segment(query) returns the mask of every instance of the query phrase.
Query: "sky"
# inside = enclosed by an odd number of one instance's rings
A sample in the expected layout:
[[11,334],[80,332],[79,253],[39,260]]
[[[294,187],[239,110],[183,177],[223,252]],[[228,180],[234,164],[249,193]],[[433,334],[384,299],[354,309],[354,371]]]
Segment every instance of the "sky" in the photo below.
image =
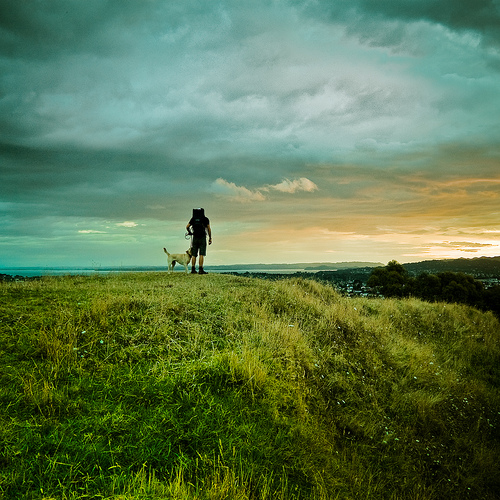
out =
[[203,207],[211,223],[213,238],[205,264],[328,262],[410,262],[435,259],[500,255],[500,0],[182,0],[2,0],[0,10],[0,266],[164,266],[166,262],[163,246],[173,253],[189,247],[184,230],[194,208]]

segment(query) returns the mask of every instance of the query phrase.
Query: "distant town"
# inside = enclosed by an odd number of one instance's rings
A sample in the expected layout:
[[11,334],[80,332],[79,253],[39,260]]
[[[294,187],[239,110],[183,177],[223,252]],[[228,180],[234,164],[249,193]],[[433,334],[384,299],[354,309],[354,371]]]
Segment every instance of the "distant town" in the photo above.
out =
[[[378,267],[383,267],[383,264],[371,263],[336,263],[334,264],[301,264],[304,270],[292,274],[275,272],[271,273],[263,271],[255,272],[249,271],[243,272],[229,272],[231,274],[270,279],[283,279],[293,277],[303,277],[334,285],[340,291],[350,297],[359,296],[368,297],[381,296],[380,291],[373,287],[368,286],[368,281],[374,269]],[[471,276],[482,283],[486,290],[500,285],[500,257],[481,257],[469,259],[450,259],[423,261],[415,263],[402,264],[410,276],[418,276],[424,273],[431,274],[446,272],[462,273]],[[276,269],[277,265],[272,267]]]

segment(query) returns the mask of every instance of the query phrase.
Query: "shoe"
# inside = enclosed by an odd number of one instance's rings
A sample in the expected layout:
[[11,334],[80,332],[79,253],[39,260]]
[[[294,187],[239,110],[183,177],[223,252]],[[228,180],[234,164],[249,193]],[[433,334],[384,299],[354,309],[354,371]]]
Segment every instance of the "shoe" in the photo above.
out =
[[199,269],[199,274],[209,274],[202,268]]
[[192,266],[191,273],[192,274],[197,274],[197,272],[195,268],[193,267]]

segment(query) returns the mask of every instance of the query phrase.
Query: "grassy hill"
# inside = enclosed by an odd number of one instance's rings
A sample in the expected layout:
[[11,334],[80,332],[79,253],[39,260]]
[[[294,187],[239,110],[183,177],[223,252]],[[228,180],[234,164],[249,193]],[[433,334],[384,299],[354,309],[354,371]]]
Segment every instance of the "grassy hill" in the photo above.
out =
[[269,281],[224,275],[191,276],[180,273],[138,273],[115,276],[49,278],[0,285],[0,498],[11,499],[326,499],[496,499],[500,490],[500,325],[491,313],[481,313],[468,307],[408,300],[352,299],[341,297],[333,288],[308,280]]

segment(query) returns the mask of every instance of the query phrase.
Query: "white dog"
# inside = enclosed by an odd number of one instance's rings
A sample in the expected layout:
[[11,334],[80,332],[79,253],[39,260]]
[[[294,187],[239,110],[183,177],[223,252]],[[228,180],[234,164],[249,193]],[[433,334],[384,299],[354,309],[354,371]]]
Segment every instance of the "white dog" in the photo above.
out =
[[191,254],[191,250],[189,249],[183,254],[170,254],[164,247],[164,251],[167,255],[168,267],[168,272],[172,272],[174,267],[176,263],[183,265],[187,274],[188,272],[188,265],[191,260],[192,255]]

